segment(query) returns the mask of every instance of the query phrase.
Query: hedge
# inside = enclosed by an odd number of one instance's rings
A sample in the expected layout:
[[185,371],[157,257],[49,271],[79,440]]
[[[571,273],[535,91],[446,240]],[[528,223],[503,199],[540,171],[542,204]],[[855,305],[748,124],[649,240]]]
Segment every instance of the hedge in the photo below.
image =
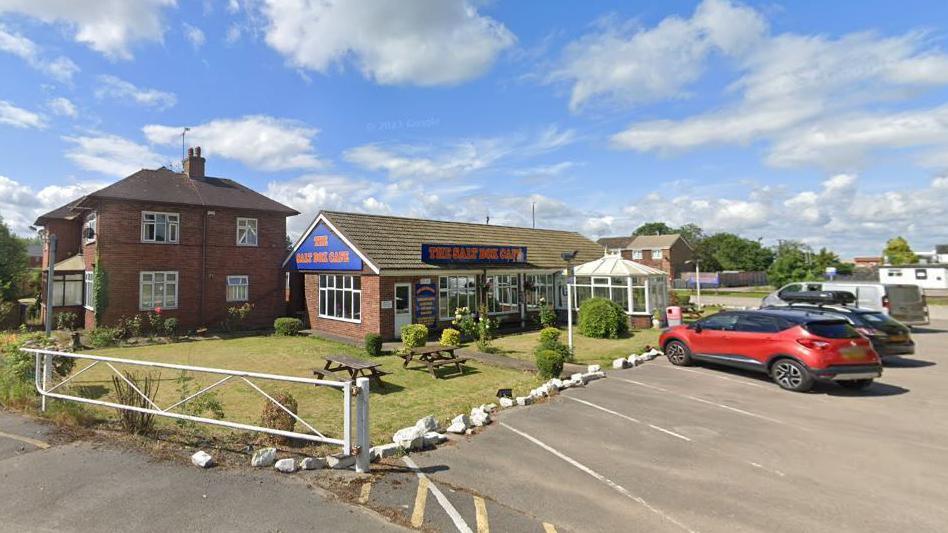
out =
[[628,318],[624,310],[616,303],[604,298],[591,298],[586,300],[581,304],[579,312],[579,332],[588,337],[599,338],[619,338],[628,334]]

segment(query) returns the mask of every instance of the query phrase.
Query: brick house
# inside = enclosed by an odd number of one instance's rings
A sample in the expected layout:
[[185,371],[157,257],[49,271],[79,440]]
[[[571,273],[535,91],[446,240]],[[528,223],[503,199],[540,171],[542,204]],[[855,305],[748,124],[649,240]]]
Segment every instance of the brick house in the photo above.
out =
[[601,238],[597,242],[609,252],[619,254],[625,259],[631,260],[666,272],[671,280],[679,278],[682,272],[695,269],[685,261],[694,260],[694,251],[690,244],[679,234],[668,234],[666,235],[642,235],[626,237],[611,237]]
[[542,299],[564,314],[567,307],[563,253],[577,251],[573,266],[603,257],[602,247],[575,232],[337,212],[322,211],[295,244],[283,266],[290,274],[290,300],[298,303],[300,313],[309,328],[329,335],[361,340],[368,333],[380,334],[385,339],[397,338],[403,325],[422,322],[434,330],[450,327],[457,307],[467,307],[475,312],[483,302],[491,316],[510,328],[534,324]]
[[[141,170],[113,184],[71,202],[39,217],[35,224],[44,228],[47,237],[43,252],[44,300],[50,254],[49,236],[55,235],[57,242],[53,308],[55,313],[74,312],[84,328],[113,324],[120,319],[159,308],[165,317],[176,317],[182,330],[219,325],[226,317],[226,308],[248,302],[255,306],[248,319],[249,325],[266,325],[285,313],[284,280],[280,265],[286,253],[286,218],[299,213],[230,179],[205,176],[205,161],[199,148],[189,149],[182,173],[165,168]],[[49,302],[43,302],[44,317]],[[97,279],[106,286],[97,288]],[[105,301],[96,302],[97,294]]]

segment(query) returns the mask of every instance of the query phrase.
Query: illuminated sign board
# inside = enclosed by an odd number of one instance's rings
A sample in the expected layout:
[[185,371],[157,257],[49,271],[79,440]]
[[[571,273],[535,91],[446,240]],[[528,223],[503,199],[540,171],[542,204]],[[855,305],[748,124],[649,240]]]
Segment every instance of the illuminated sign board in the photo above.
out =
[[288,265],[289,270],[324,270],[347,271],[361,271],[363,267],[362,260],[345,242],[329,229],[324,223],[320,223],[309,233],[294,254],[292,260]]
[[471,245],[451,244],[422,244],[422,262],[432,264],[522,264],[527,262],[527,247],[511,246]]

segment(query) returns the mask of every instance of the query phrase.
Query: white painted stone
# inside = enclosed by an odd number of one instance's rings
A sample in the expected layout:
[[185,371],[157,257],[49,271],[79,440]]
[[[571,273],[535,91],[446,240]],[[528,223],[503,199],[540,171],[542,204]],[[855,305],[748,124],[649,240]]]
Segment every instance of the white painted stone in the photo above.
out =
[[472,428],[470,428],[465,431],[465,435],[471,435],[474,433],[474,429]]
[[326,458],[326,463],[329,468],[334,469],[344,469],[352,467],[356,461],[356,455],[342,456],[331,455]]
[[275,462],[274,467],[277,470],[284,473],[291,473],[296,472],[297,468],[295,460],[291,458],[285,458],[279,460]]
[[479,409],[472,411],[471,422],[475,427],[481,427],[490,423],[491,421],[490,414],[486,411]]
[[612,368],[615,369],[622,369],[626,367],[628,363],[625,358],[617,358],[619,359],[615,359],[612,363]]
[[215,464],[211,455],[203,451],[199,451],[191,456],[191,462],[196,466],[203,468],[209,468]]
[[628,364],[633,367],[638,365],[638,356],[635,354],[631,354],[633,355],[628,356],[626,360],[627,360]]
[[562,388],[563,384],[562,380],[558,378],[552,378],[548,383],[553,387],[557,389],[558,389]]
[[641,365],[650,360],[647,355],[640,355],[636,357],[636,364],[637,366]]
[[561,382],[561,384],[560,389],[563,390],[567,389],[573,386],[573,383],[571,379],[567,380],[565,380]]
[[372,462],[377,461],[382,458],[390,457],[396,455],[401,449],[397,444],[391,443],[389,444],[375,446],[370,449],[370,457]]
[[497,405],[495,403],[491,403],[484,406],[482,406],[488,413],[492,413],[497,409]]
[[461,423],[454,422],[446,428],[446,432],[456,434],[464,434],[467,428],[467,426]]
[[272,447],[270,448],[263,448],[256,451],[254,453],[251,460],[251,465],[255,467],[271,467],[276,461],[277,449]]
[[426,447],[435,446],[447,440],[447,435],[433,431],[425,434],[423,438],[425,443]]
[[438,423],[437,419],[433,416],[429,415],[417,421],[416,427],[422,430],[422,433],[426,432],[435,431],[438,429]]
[[516,400],[517,405],[521,406],[525,406],[530,405],[533,403],[533,398],[529,396],[520,396],[522,397],[517,397]]
[[500,406],[504,408],[508,408],[514,406],[516,402],[511,398],[503,397],[499,399]]
[[580,373],[573,373],[570,378],[574,385],[578,383],[580,384],[584,384],[585,383],[584,374]]
[[599,372],[601,369],[600,365],[596,364],[592,364],[594,365],[588,365],[587,369],[587,373],[590,373]]
[[[471,417],[465,414],[461,414],[452,419],[452,424],[456,424],[458,423],[463,424],[466,428],[471,426]],[[472,409],[472,416],[474,412]]]
[[605,373],[601,371],[591,372],[582,375],[584,379],[587,382],[599,379],[606,378]]
[[300,460],[299,465],[299,470],[317,470],[322,469],[326,467],[326,461],[320,458],[311,457],[307,457]]
[[423,446],[423,437],[427,431],[417,426],[414,426],[401,429],[393,435],[393,442],[406,450],[419,449]]

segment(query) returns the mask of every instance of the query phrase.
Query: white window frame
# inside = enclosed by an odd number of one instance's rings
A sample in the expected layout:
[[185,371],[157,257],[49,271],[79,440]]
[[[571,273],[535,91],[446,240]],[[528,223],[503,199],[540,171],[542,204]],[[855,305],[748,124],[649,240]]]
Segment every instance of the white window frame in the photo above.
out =
[[452,294],[456,296],[460,304],[462,295],[469,305],[460,305],[460,307],[467,307],[471,313],[477,312],[477,281],[476,276],[472,275],[439,276],[439,300],[438,304],[440,320],[452,320],[455,316],[456,309],[451,309],[450,303]]
[[[495,315],[514,314],[520,312],[519,276],[516,274],[496,274],[487,276],[486,280],[489,286],[489,297],[487,302],[489,315]],[[501,305],[506,306],[507,310],[498,310]]]
[[[575,310],[579,309],[579,297],[580,289],[588,289],[590,297],[597,297],[596,289],[608,291],[609,299],[613,301],[612,297],[613,291],[625,291],[627,295],[627,305],[625,311],[627,315],[649,315],[651,305],[648,286],[656,281],[646,276],[619,276],[615,277],[597,276],[593,277],[587,276],[577,276],[572,293],[573,302],[570,302]],[[641,294],[644,305],[644,311],[636,310],[636,293]],[[623,281],[612,282],[619,279]]]
[[[177,309],[179,304],[179,295],[180,277],[177,271],[141,271],[139,279],[139,309],[143,311],[153,310],[157,308],[168,309]],[[143,298],[144,294],[146,275],[151,277],[150,283],[152,287],[152,306],[146,306]],[[163,276],[162,287],[162,298],[161,305],[156,305],[154,288],[157,282],[155,280],[158,274]],[[167,305],[168,286],[173,284],[174,305]],[[169,282],[167,278],[170,274],[174,276],[174,281]]]
[[94,271],[84,271],[84,287],[83,304],[86,309],[94,311],[95,306],[94,281]]
[[[249,301],[249,275],[228,275],[226,278],[226,282],[225,297],[227,302],[245,302]],[[242,288],[243,290],[243,297],[239,294],[232,295],[231,290],[233,287],[238,294]]]
[[[94,211],[88,214],[83,224],[82,233],[83,244],[87,244],[95,242],[97,238],[97,213]],[[90,227],[93,231],[93,237],[90,239],[85,238],[86,230]]]
[[643,254],[642,250],[633,250],[632,252],[632,256],[633,260],[640,260],[643,258]]
[[[166,244],[178,244],[180,240],[181,217],[179,213],[150,211],[142,211],[141,222],[141,242],[145,243]],[[158,233],[157,229],[159,225],[158,220],[159,216],[165,216],[165,230],[166,240],[156,240]],[[154,237],[150,239],[146,238],[146,225],[153,225],[155,228],[154,233]],[[150,221],[145,219],[149,216],[154,216],[154,220]],[[169,238],[173,228],[174,230],[174,239]],[[174,221],[170,220],[172,216],[176,219]]]
[[[362,300],[361,277],[344,274],[319,274],[318,279],[319,286],[318,316],[324,319],[354,323],[361,323],[362,314],[361,309]],[[329,304],[329,292],[333,292],[333,304],[339,296],[343,299],[342,316],[337,316],[334,309],[330,315]],[[349,298],[350,308],[350,317],[345,317],[345,300]],[[337,281],[342,281],[342,287],[337,286]],[[360,287],[356,288],[356,279]]]
[[[532,286],[528,291],[525,287],[524,293],[527,307],[527,309],[536,310],[540,308],[540,300],[543,299],[549,306],[555,306],[555,274],[525,274],[525,284],[531,284]],[[526,298],[528,294],[532,296],[532,298]],[[532,299],[534,303],[529,302]]]
[[[241,217],[237,217],[236,222],[236,242],[237,246],[243,246],[254,247],[258,246],[259,238],[259,224],[257,218]],[[244,241],[247,241],[242,243],[241,230],[245,230]],[[249,242],[249,238],[252,234],[253,238],[253,242]],[[252,230],[249,223],[252,222]]]
[[651,256],[652,260],[659,260],[663,259],[663,250],[661,249],[653,249],[651,253]]

